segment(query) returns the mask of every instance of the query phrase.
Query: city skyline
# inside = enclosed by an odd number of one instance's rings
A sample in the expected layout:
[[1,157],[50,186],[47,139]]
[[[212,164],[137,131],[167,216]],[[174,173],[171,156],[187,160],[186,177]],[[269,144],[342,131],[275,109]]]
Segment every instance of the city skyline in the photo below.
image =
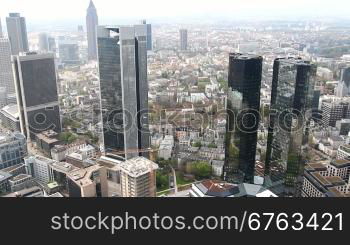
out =
[[[133,0],[115,5],[102,0],[52,3],[48,8],[45,2],[38,0],[33,3],[41,8],[39,13],[25,2],[17,1],[19,9],[12,9],[11,4],[3,5],[8,10],[3,41],[0,69],[5,73],[12,70],[16,93],[14,97],[10,75],[0,81],[1,105],[0,112],[0,141],[10,137],[1,132],[20,131],[27,140],[28,157],[24,156],[16,170],[5,168],[0,192],[4,196],[10,196],[21,190],[24,195],[32,195],[32,187],[36,188],[35,195],[52,195],[72,197],[116,197],[167,196],[171,197],[218,196],[224,197],[263,196],[350,196],[350,98],[349,94],[350,44],[349,33],[350,21],[328,21],[327,16],[343,17],[344,0],[336,0],[332,4],[312,0],[305,3],[299,0],[280,2],[273,0],[263,2],[255,0],[248,1],[186,2],[182,0],[166,6],[158,0],[143,2]],[[0,157],[11,161],[17,156],[8,150]],[[279,16],[282,20],[255,21]],[[66,25],[51,25],[52,21],[60,21]],[[154,22],[155,18],[163,19],[164,23]],[[51,21],[39,21],[49,16]],[[224,187],[215,190],[211,186]],[[322,15],[320,20],[311,19]],[[236,21],[243,18],[248,21]],[[190,22],[196,19],[202,22]]]

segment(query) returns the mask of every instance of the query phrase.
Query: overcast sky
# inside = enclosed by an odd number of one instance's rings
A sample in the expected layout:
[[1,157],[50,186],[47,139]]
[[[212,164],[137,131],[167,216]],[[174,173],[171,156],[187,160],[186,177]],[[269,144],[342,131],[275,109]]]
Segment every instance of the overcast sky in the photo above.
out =
[[[94,2],[101,20],[108,19],[146,18],[150,19],[154,18],[177,17],[194,17],[198,16],[202,17],[207,14],[211,16],[228,17],[232,19],[249,16],[268,17],[308,17],[320,17],[324,16],[331,17],[341,17],[350,18],[350,0],[94,0]],[[58,21],[71,19],[80,20],[85,18],[86,10],[90,0],[0,0],[0,15],[2,19],[10,12],[19,12],[28,19],[35,21],[45,20]]]

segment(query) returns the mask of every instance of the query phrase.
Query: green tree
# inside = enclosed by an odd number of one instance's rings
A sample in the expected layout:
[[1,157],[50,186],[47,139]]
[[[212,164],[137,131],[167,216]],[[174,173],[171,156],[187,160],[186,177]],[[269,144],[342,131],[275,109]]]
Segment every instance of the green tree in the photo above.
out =
[[169,188],[169,182],[168,175],[163,173],[160,171],[156,173],[156,180],[157,190],[160,191],[165,190]]
[[202,146],[201,142],[196,142],[191,145],[194,147],[201,147]]
[[197,162],[193,162],[191,166],[191,173],[195,175],[197,179],[203,179],[210,178],[212,173],[212,169],[211,165],[207,162],[203,161],[195,161]]
[[66,144],[70,144],[77,140],[77,136],[70,132],[62,132],[64,133],[60,133],[59,136],[59,140],[64,142]]

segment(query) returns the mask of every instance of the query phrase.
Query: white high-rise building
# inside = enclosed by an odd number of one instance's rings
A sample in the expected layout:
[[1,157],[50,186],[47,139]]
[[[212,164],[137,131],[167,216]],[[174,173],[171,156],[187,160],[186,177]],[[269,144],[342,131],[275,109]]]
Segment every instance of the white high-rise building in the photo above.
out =
[[7,103],[7,98],[11,95],[15,94],[15,88],[11,62],[11,48],[9,40],[6,38],[0,38],[0,90],[6,95],[4,99],[3,96],[0,101],[0,108],[4,107]]
[[158,168],[157,164],[143,157],[137,157],[126,161],[119,165],[121,171],[120,175],[121,181],[121,191],[122,197],[156,197],[156,171]]
[[43,184],[47,184],[51,181],[53,180],[53,174],[49,164],[51,164],[55,163],[55,161],[51,159],[37,155],[38,156],[31,156],[25,159],[24,159],[27,170],[28,173],[38,181]]

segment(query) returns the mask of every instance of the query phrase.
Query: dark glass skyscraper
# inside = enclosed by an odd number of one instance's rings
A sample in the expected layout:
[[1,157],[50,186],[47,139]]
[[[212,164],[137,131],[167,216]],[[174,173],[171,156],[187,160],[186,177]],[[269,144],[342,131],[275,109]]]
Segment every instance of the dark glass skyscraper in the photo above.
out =
[[257,132],[259,124],[260,97],[260,93],[262,74],[262,57],[253,55],[234,54],[230,54],[229,60],[228,91],[226,107],[228,115],[227,120],[226,147],[226,157],[224,178],[228,181],[241,182],[253,182],[254,176],[257,141]]
[[273,74],[270,116],[270,120],[265,168],[265,174],[268,176],[265,181],[266,185],[277,189],[274,191],[281,195],[298,195],[299,184],[301,184],[303,170],[305,162],[304,155],[308,140],[309,121],[312,114],[312,104],[314,96],[314,89],[316,73],[316,66],[304,60],[295,58],[275,59]]
[[18,56],[13,56],[13,67],[15,78],[15,84],[20,115],[21,132],[28,138],[26,139],[34,140],[36,134],[50,129],[61,133],[61,124],[58,97],[54,54],[46,54],[26,53]]
[[104,147],[106,151],[112,151],[125,152],[124,157],[129,158],[139,155],[138,149],[147,149],[149,145],[148,114],[147,115],[148,105],[147,59],[147,41],[146,36],[147,32],[146,25],[137,25],[135,26],[103,27],[98,27],[98,56],[100,80],[101,99],[101,103],[104,133],[103,134]]
[[21,52],[29,52],[27,33],[25,17],[21,17],[19,13],[11,13],[10,12],[9,17],[6,18],[8,37],[10,41],[11,45],[11,51],[12,55],[17,55]]
[[88,56],[89,60],[96,60],[97,58],[97,52],[96,29],[98,25],[98,18],[97,11],[94,4],[92,0],[90,0],[90,2],[89,6],[87,10],[86,21],[87,36],[88,42]]

